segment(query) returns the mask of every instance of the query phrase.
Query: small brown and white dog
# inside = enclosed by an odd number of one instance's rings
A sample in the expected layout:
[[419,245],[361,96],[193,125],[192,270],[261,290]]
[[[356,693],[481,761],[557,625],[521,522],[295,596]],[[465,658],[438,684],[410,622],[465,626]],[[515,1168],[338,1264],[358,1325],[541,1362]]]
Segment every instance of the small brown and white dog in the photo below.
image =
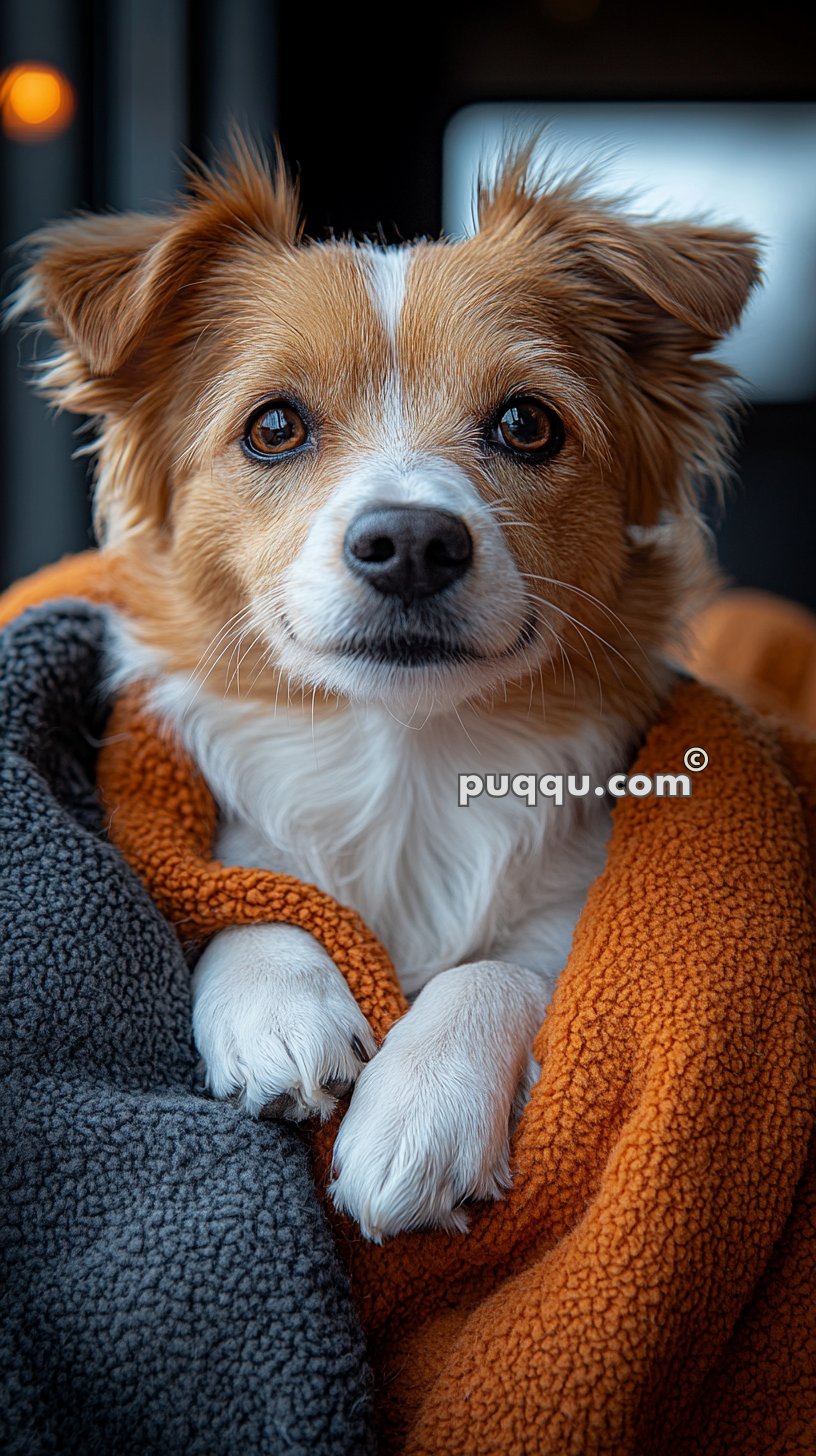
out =
[[528,149],[517,149],[481,193],[474,237],[391,246],[302,239],[294,187],[242,142],[164,215],[85,216],[44,229],[12,311],[39,315],[58,342],[40,382],[54,402],[97,421],[99,537],[125,556],[130,612],[118,631],[117,680],[152,679],[155,702],[195,757],[220,806],[219,858],[295,874],[357,908],[387,946],[412,1005],[379,1050],[339,971],[309,934],[280,924],[223,931],[209,945],[195,969],[193,1027],[212,1093],[293,1120],[330,1114],[340,1086],[356,1084],[337,1139],[333,1199],[374,1239],[418,1226],[465,1229],[464,1199],[497,1197],[508,1184],[508,1127],[536,1071],[530,1051],[610,832],[608,801],[595,795],[532,807],[513,794],[457,805],[460,772],[589,774],[597,785],[625,767],[672,681],[666,653],[707,569],[697,499],[702,482],[721,479],[728,440],[729,371],[709,351],[736,322],[758,273],[752,237],[738,231],[633,218],[577,180],[535,180]]

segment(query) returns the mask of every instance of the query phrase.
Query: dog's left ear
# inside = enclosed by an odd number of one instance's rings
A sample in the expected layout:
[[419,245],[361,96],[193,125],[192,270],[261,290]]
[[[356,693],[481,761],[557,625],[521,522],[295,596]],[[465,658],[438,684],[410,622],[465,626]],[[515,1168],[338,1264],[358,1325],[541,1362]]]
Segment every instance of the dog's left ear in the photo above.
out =
[[569,327],[573,321],[587,332],[587,364],[605,395],[615,431],[617,458],[626,483],[628,520],[641,525],[653,525],[663,514],[695,506],[703,482],[721,483],[726,473],[730,437],[726,383],[732,371],[710,351],[737,322],[760,273],[757,239],[736,228],[639,219],[593,196],[582,179],[546,185],[531,179],[530,146],[512,156],[495,183],[480,190],[479,230],[508,244],[534,275],[542,298],[555,305]]
[[661,341],[662,333],[691,351],[710,348],[737,323],[750,292],[760,277],[758,243],[752,234],[733,228],[698,224],[640,220],[592,196],[580,179],[555,183],[552,188],[531,178],[531,146],[511,155],[495,182],[480,186],[478,206],[479,230],[532,247],[551,281],[568,285],[579,307],[583,297],[597,325],[610,333],[619,343],[638,349]]
[[619,387],[610,386],[630,522],[644,526],[654,526],[664,514],[696,509],[704,487],[720,492],[728,475],[732,438],[730,419],[737,396],[726,387],[733,371],[710,351],[738,323],[747,299],[761,274],[755,237],[738,229],[668,222],[631,222],[615,215],[600,215],[586,222],[575,246],[574,261],[579,303],[587,301],[595,337],[606,335],[616,353],[602,364],[602,349],[597,358],[606,380],[616,377],[616,358],[622,365]]
[[760,279],[759,255],[755,237],[734,228],[663,222],[640,223],[613,216],[584,217],[585,228],[575,230],[576,264],[601,291],[608,318],[620,342],[635,350],[673,340],[690,351],[706,351],[737,325],[751,290]]

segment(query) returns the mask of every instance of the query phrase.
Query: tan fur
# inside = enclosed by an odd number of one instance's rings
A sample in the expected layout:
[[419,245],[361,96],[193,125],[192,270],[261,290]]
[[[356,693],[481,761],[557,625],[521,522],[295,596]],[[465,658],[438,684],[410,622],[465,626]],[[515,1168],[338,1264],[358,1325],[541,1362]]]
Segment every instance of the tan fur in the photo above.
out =
[[[169,667],[194,670],[225,623],[273,583],[303,542],[309,520],[362,448],[375,448],[384,426],[380,403],[396,356],[413,446],[460,464],[503,522],[508,544],[531,589],[555,605],[561,647],[548,669],[520,674],[507,698],[543,698],[549,722],[566,723],[597,706],[598,695],[634,721],[655,704],[648,650],[668,642],[708,575],[696,504],[703,480],[722,480],[727,444],[728,371],[708,351],[737,318],[757,274],[756,251],[739,231],[635,220],[596,199],[578,182],[536,181],[523,148],[480,198],[480,232],[469,241],[414,244],[409,285],[396,339],[390,340],[366,290],[365,255],[351,243],[311,244],[300,239],[296,194],[279,163],[274,173],[246,143],[237,142],[233,159],[192,179],[190,194],[162,216],[84,217],[45,229],[34,239],[36,256],[12,311],[40,313],[59,345],[42,374],[42,389],[60,405],[98,420],[97,520],[101,536],[126,555],[132,610],[146,642],[165,651]],[[539,466],[484,451],[484,422],[508,395],[526,389],[546,395],[566,423],[566,443],[557,458]],[[245,421],[259,402],[282,392],[305,402],[319,429],[319,449],[267,468],[246,459],[239,444]],[[273,696],[281,689],[274,663],[263,668],[262,643],[244,643],[244,681],[256,676],[253,692]],[[209,679],[215,690],[235,691],[234,655],[226,654]]]

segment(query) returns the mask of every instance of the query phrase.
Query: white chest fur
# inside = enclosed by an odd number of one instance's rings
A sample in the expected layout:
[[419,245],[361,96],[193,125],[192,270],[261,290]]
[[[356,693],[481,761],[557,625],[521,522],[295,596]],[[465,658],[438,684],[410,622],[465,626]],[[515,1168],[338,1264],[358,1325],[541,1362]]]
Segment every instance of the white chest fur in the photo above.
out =
[[356,908],[386,944],[407,994],[414,994],[437,971],[474,959],[512,959],[554,979],[563,965],[589,885],[602,868],[609,823],[605,801],[594,796],[532,806],[517,796],[481,797],[459,807],[459,774],[589,774],[595,784],[626,763],[623,725],[588,725],[570,740],[548,738],[533,717],[498,712],[439,714],[420,727],[406,727],[381,707],[341,704],[312,718],[309,706],[278,705],[277,710],[196,693],[183,678],[169,676],[156,688],[155,705],[173,721],[215,794],[223,818],[216,851],[223,860],[296,874]]

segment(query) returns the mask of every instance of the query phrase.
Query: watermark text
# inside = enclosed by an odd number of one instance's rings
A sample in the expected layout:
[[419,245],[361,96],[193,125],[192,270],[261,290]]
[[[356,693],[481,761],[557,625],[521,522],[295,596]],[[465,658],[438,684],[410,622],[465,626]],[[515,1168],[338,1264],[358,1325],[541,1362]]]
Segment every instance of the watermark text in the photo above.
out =
[[[692,774],[701,771],[709,760],[703,749],[693,749],[686,754],[684,762],[690,772],[649,774],[620,772],[612,775],[602,783],[594,783],[588,774],[547,773],[538,775],[530,773],[462,773],[458,775],[458,804],[465,807],[484,794],[489,798],[503,798],[511,795],[533,806],[543,801],[560,806],[568,799],[596,796],[617,799],[629,797],[689,798],[692,793]],[[691,754],[701,756],[689,761]]]

